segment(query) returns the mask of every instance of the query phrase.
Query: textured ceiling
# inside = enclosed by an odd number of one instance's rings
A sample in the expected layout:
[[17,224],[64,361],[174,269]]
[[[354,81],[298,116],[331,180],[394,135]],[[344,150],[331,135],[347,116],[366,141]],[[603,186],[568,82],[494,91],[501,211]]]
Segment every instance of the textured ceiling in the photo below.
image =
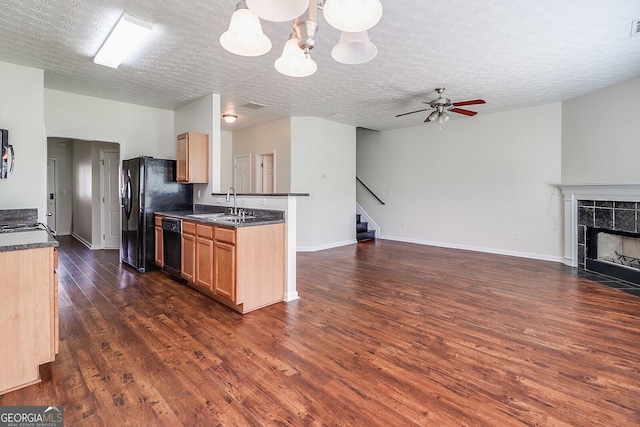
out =
[[[319,67],[313,76],[297,79],[280,75],[272,66],[291,30],[291,23],[263,22],[263,30],[272,41],[273,49],[263,57],[249,58],[229,54],[219,45],[219,36],[226,30],[235,5],[235,0],[4,0],[0,17],[0,61],[44,69],[46,88],[173,110],[211,93],[221,94],[221,112],[234,111],[240,118],[234,125],[221,124],[223,129],[234,130],[289,116],[314,116],[365,128],[384,130],[421,124],[426,116],[420,113],[399,118],[394,115],[425,107],[422,103],[435,97],[434,87],[446,86],[445,95],[455,101],[483,98],[488,104],[468,107],[483,114],[557,102],[578,96],[640,74],[640,37],[630,37],[632,20],[640,19],[639,0],[516,0],[450,0],[446,1],[424,0],[382,1],[384,12],[381,22],[368,33],[378,48],[377,58],[366,64],[348,66],[335,62],[329,55],[340,34],[325,22],[321,12],[318,17],[320,27],[312,54]],[[92,58],[122,12],[154,23],[154,33],[137,53],[116,70],[94,64]],[[263,104],[267,107],[257,110],[242,106],[248,103]]]

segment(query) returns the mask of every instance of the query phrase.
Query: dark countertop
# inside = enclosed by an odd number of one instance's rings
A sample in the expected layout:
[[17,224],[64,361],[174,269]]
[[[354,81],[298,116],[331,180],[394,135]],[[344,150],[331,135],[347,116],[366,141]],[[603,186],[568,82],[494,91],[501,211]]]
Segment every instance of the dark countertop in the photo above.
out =
[[18,231],[6,233],[0,233],[0,252],[6,252],[11,251],[33,249],[51,247],[58,247],[59,245],[58,241],[45,230],[30,230],[28,231]]
[[[273,213],[265,210],[247,209],[256,214],[251,218],[223,219],[210,219],[191,216],[195,214],[202,214],[201,210],[191,211],[181,211],[159,212],[155,212],[155,214],[189,221],[231,228],[236,228],[274,224],[285,223],[284,217],[284,213],[280,211],[272,211]],[[207,213],[212,213],[228,211],[228,207],[223,210],[214,210]]]
[[[235,195],[246,197],[248,196],[253,197],[290,197],[288,196],[295,197],[307,197],[311,194],[307,193],[238,193]],[[226,198],[227,192],[223,193],[210,193],[214,196],[225,196]]]

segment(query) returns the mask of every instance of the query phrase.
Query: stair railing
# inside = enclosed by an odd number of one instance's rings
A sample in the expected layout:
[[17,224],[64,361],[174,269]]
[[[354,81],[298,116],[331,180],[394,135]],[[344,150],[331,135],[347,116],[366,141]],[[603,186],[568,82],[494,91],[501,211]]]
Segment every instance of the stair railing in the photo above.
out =
[[377,199],[380,204],[385,205],[385,202],[384,202],[367,186],[360,178],[356,176],[356,180],[376,199]]

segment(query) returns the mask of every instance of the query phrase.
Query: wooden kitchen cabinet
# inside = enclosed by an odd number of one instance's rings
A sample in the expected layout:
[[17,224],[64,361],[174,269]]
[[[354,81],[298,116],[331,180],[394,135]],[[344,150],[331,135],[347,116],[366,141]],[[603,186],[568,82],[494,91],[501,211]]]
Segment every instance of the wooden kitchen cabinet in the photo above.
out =
[[200,286],[210,291],[214,290],[214,231],[215,227],[210,225],[196,224],[196,262],[195,281],[196,285]]
[[208,183],[208,174],[209,143],[207,134],[203,134],[191,132],[187,132],[177,136],[177,165],[176,178],[178,182],[187,183]]
[[57,277],[57,251],[51,247],[0,252],[0,270],[4,276],[0,288],[0,334],[2,341],[0,348],[0,394],[40,382],[39,365],[54,361],[59,347]]
[[162,216],[155,216],[155,262],[160,268],[164,267],[164,252],[163,243]]
[[271,224],[251,227],[241,227],[234,229],[219,227],[215,227],[214,252],[214,292],[216,297],[241,313],[245,313],[284,300],[284,283],[285,277],[284,266],[285,252],[284,248],[285,242],[284,224]]
[[214,291],[216,295],[226,299],[230,302],[236,304],[236,273],[235,240],[235,230],[226,229],[218,227],[216,230],[216,237],[214,249],[214,270],[215,274],[214,285]]
[[196,228],[196,224],[192,222],[183,221],[182,224],[181,247],[182,251],[181,266],[181,276],[185,279],[191,282],[195,282],[196,242],[196,238],[195,234]]

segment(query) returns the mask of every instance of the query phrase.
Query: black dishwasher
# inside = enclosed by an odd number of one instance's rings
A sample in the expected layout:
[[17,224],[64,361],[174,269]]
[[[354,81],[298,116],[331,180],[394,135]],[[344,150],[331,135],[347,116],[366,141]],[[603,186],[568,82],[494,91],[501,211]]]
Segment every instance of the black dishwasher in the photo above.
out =
[[166,218],[162,218],[163,242],[164,270],[174,277],[181,278],[181,220],[172,218]]

